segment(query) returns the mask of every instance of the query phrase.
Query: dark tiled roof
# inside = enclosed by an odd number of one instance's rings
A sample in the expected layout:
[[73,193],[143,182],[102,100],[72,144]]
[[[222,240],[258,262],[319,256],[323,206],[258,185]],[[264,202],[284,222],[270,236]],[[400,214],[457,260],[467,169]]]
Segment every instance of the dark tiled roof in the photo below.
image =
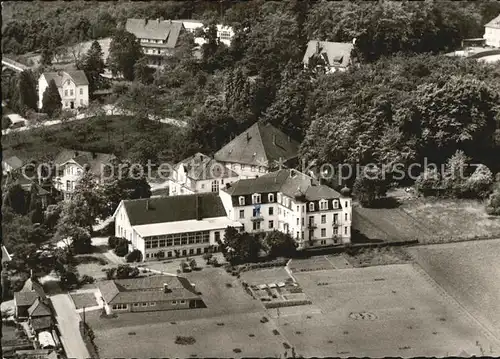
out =
[[[303,60],[304,63],[308,63],[311,57],[318,54],[331,66],[336,67],[348,67],[351,57],[351,52],[354,48],[354,44],[350,43],[330,42],[313,40],[309,42]],[[320,50],[319,54],[318,53],[318,44]]]
[[[98,286],[105,301],[109,304],[130,303],[153,302],[182,299],[186,300],[191,299],[199,299],[198,295],[188,280],[182,277],[164,275],[160,276],[141,277],[137,278],[99,282]],[[169,291],[165,293],[163,284],[167,284]]]
[[297,157],[299,145],[299,143],[292,139],[280,130],[270,124],[265,124],[258,122],[253,125],[219,150],[214,156],[217,161],[246,164],[260,166],[267,162],[269,166],[280,159],[284,161]]
[[176,169],[183,165],[188,177],[197,180],[206,180],[216,178],[218,179],[223,178],[234,177],[238,177],[238,174],[224,166],[222,163],[218,162],[211,158],[201,153],[196,153],[196,154],[178,163],[176,166]]
[[4,162],[10,166],[14,170],[21,168],[23,165],[23,161],[19,158],[16,156],[12,156],[8,158],[3,160],[3,162]]
[[46,316],[42,317],[38,317],[31,319],[31,325],[33,329],[37,331],[50,328],[52,325],[52,318],[49,316]]
[[37,298],[30,308],[28,309],[28,313],[30,317],[34,317],[51,316],[51,312],[48,306],[39,299]]
[[101,165],[110,163],[116,156],[112,154],[94,152],[84,151],[69,149],[63,149],[56,157],[54,161],[55,165],[61,165],[69,160],[73,160],[83,167],[88,166],[91,172],[97,175],[101,173]]
[[484,26],[488,27],[491,27],[500,29],[500,13],[498,16],[493,19]]
[[321,199],[337,198],[341,196],[338,192],[325,185],[321,185],[315,180],[297,171],[293,170],[283,169],[252,179],[246,179],[240,180],[232,184],[229,188],[224,190],[232,196],[247,195],[257,193],[263,193],[280,192],[290,197],[302,194],[307,201],[313,201]]
[[127,32],[134,34],[139,39],[144,38],[144,39],[167,40],[166,47],[170,48],[174,48],[177,44],[180,32],[183,26],[182,23],[168,21],[139,19],[127,19],[126,25],[125,27]]
[[51,80],[55,81],[57,87],[62,87],[63,77],[68,76],[77,86],[88,85],[89,83],[84,71],[80,70],[74,70],[76,71],[46,72],[42,74],[46,79],[48,84]]
[[38,297],[38,296],[37,292],[33,291],[28,291],[26,292],[16,292],[15,291],[14,296],[17,306],[32,306],[36,301]]
[[123,201],[131,226],[138,225],[193,220],[197,218],[197,197],[200,213],[202,218],[225,217],[226,213],[223,205],[218,193],[202,193],[204,194],[184,195],[179,196],[159,197],[146,199],[128,200]]

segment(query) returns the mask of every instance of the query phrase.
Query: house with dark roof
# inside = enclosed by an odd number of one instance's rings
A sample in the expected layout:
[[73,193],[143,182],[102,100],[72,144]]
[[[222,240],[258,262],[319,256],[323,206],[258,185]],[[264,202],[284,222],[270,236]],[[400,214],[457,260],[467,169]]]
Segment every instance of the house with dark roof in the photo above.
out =
[[500,48],[500,13],[499,15],[490,21],[485,25],[485,33],[483,37],[485,40],[485,44],[488,46],[497,47],[495,48]]
[[36,317],[51,315],[50,309],[47,305],[47,297],[41,284],[37,280],[28,279],[25,284],[22,290],[14,293],[14,297],[15,317],[18,319],[26,319],[33,315]]
[[107,314],[129,312],[162,311],[205,307],[199,294],[195,291],[194,284],[190,283],[186,278],[172,275],[160,275],[158,276],[140,277],[128,279],[115,280],[111,280],[98,283],[98,288]]
[[232,140],[218,151],[214,155],[215,160],[222,163],[235,172],[242,178],[254,178],[280,167],[287,167],[297,160],[299,146],[300,144],[277,128],[268,123],[257,122]]
[[39,101],[38,106],[40,110],[43,106],[42,102],[44,93],[53,79],[59,91],[61,98],[63,109],[76,109],[81,107],[85,107],[89,105],[89,82],[83,70],[76,70],[74,71],[69,71],[47,72],[41,74],[38,80],[38,95]]
[[142,254],[142,259],[148,261],[157,258],[165,258],[182,257],[205,253],[211,248],[216,249],[218,243],[224,236],[225,230],[228,226],[241,227],[241,223],[229,219],[218,193],[201,193],[190,195],[159,197],[146,199],[126,200],[121,201],[113,216],[115,221],[115,236],[129,239],[130,249],[138,249]]
[[333,73],[337,71],[345,71],[353,62],[354,39],[352,43],[329,42],[325,41],[312,40],[308,42],[307,48],[303,58],[303,63],[305,68],[312,68],[327,73]]
[[349,191],[346,187],[340,193],[313,178],[294,169],[284,169],[251,179],[243,179],[227,186],[220,191],[220,196],[230,219],[241,222],[246,232],[257,233],[277,230],[291,235],[296,240],[298,250],[310,248],[345,244],[350,242],[352,217],[351,199],[349,195]]
[[55,157],[54,162],[56,169],[56,175],[53,180],[54,188],[62,192],[64,199],[70,199],[79,180],[85,171],[89,171],[95,175],[97,180],[105,168],[117,157],[112,154],[84,151],[69,149],[64,149]]
[[179,195],[199,193],[207,193],[211,192],[218,193],[220,188],[226,184],[234,182],[238,180],[239,176],[236,172],[228,168],[223,164],[201,153],[196,154],[180,162],[175,165],[168,181],[170,195]]
[[168,56],[172,56],[178,44],[179,37],[184,30],[182,22],[175,22],[170,20],[152,19],[127,19],[125,26],[126,31],[135,35],[139,42],[145,55],[148,57],[150,66],[155,67],[160,67],[164,65],[163,59]]

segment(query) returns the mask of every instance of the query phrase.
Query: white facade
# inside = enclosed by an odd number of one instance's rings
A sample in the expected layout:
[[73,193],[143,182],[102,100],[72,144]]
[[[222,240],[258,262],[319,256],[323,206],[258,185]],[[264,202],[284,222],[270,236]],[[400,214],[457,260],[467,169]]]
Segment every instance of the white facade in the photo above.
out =
[[63,199],[70,199],[75,189],[77,184],[83,173],[84,168],[73,160],[70,160],[65,163],[59,166],[58,167],[58,172],[54,180],[54,187],[63,193]]
[[486,45],[489,46],[500,48],[500,15],[494,19],[487,24],[485,26],[485,33],[483,37],[485,40]]
[[[232,27],[223,25],[221,24],[217,24],[217,38],[228,47],[231,45],[232,38],[234,37],[234,31]],[[190,20],[183,20],[182,22],[185,29],[194,35],[196,34],[197,29],[203,28],[203,23],[198,21]],[[200,46],[206,43],[206,40],[202,37],[196,37],[195,35],[194,42]]]
[[138,249],[142,254],[143,261],[155,260],[157,258],[170,258],[183,257],[202,254],[208,252],[210,247],[218,248],[218,240],[224,238],[225,229],[229,226],[234,227],[241,227],[241,223],[231,220],[226,217],[205,218],[198,220],[195,219],[182,221],[148,224],[131,226],[126,209],[122,201],[114,214],[115,224],[115,236],[125,238],[130,241],[129,250]]
[[[88,85],[77,85],[73,79],[66,73],[62,73],[61,85],[58,87],[59,93],[61,97],[63,109],[74,109],[82,107],[87,107],[89,104],[89,92]],[[38,94],[39,102],[38,106],[40,110],[43,106],[43,95],[48,86],[48,82],[46,77],[43,73],[38,80]]]

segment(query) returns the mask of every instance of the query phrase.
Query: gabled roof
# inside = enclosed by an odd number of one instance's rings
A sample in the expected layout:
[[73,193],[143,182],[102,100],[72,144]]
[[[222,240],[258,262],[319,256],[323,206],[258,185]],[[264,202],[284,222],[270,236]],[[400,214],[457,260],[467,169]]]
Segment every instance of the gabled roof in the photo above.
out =
[[218,193],[199,193],[201,194],[160,197],[146,199],[124,200],[122,203],[125,207],[131,226],[139,225],[183,221],[197,219],[197,206],[198,206],[200,217],[204,218],[225,217],[226,212]]
[[30,306],[30,307],[35,303],[38,298],[38,296],[37,292],[33,291],[29,291],[25,292],[15,292],[14,295],[15,300],[17,306]]
[[485,27],[488,27],[500,29],[500,13],[499,15],[486,24]]
[[84,71],[80,70],[76,70],[72,71],[48,72],[43,73],[42,76],[44,76],[48,84],[52,79],[55,81],[57,87],[62,87],[63,79],[64,77],[68,77],[74,82],[76,86],[80,86],[89,85],[89,83]]
[[37,297],[37,298],[30,308],[28,309],[28,313],[30,317],[34,317],[51,316],[51,312],[48,306],[44,303]]
[[151,20],[145,19],[127,19],[125,30],[133,34],[139,39],[167,40],[166,47],[173,48],[177,45],[178,38],[183,26],[181,22],[163,21],[156,19]]
[[349,65],[351,58],[351,53],[354,48],[353,43],[328,42],[324,41],[311,40],[308,44],[307,49],[304,55],[303,62],[308,63],[310,58],[315,55],[321,56],[329,66],[334,67],[346,67]]
[[240,180],[234,183],[228,188],[223,190],[233,196],[248,195],[255,193],[263,193],[280,192],[289,197],[301,196],[307,201],[313,201],[325,199],[341,198],[341,194],[327,186],[319,184],[316,180],[295,170],[282,169],[281,170],[266,174],[257,178]]
[[299,143],[292,139],[280,130],[268,123],[264,124],[260,122],[257,122],[227,144],[223,148],[216,152],[214,157],[217,161],[269,167],[277,161],[285,161],[297,157],[299,145]]
[[11,156],[11,157],[4,159],[3,162],[5,162],[7,164],[14,170],[21,168],[23,165],[23,161],[16,156]]
[[22,188],[24,190],[28,192],[32,191],[32,187],[34,187],[34,189],[38,195],[38,196],[49,195],[50,193],[34,181],[27,178],[23,176],[21,176],[16,180],[15,184],[19,184]]
[[[198,299],[199,297],[189,281],[182,277],[166,275],[142,277],[127,279],[106,281],[97,283],[103,297],[108,304],[132,303],[151,302],[157,302],[169,300],[184,299]],[[168,291],[165,292],[164,287],[165,283],[168,287]]]
[[112,154],[94,152],[84,151],[69,149],[63,149],[56,157],[54,161],[55,165],[61,165],[71,160],[75,161],[78,164],[82,167],[88,166],[89,170],[93,173],[97,175],[101,173],[101,165],[110,163],[116,156]]
[[188,177],[194,180],[201,180],[216,179],[232,177],[238,177],[238,174],[224,166],[222,163],[216,161],[208,156],[201,153],[196,153],[196,154],[178,163],[175,168],[179,169],[182,165],[186,172]]
[[52,324],[52,318],[49,316],[46,316],[42,317],[38,317],[31,319],[31,327],[36,331],[47,329],[51,328]]

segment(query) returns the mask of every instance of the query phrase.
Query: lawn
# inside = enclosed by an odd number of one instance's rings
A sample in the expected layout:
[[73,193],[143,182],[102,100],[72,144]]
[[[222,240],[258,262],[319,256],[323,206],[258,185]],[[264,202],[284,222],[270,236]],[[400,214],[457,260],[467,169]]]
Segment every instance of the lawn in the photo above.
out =
[[486,240],[412,247],[408,249],[425,271],[484,325],[500,339],[500,259],[500,239],[498,240]]
[[[49,127],[10,133],[4,136],[2,147],[5,156],[15,155],[23,159],[42,159],[53,158],[63,147],[72,148],[76,146],[82,150],[120,154],[127,154],[134,144],[143,138],[152,139],[163,135],[167,139],[171,137],[174,128],[170,125],[149,121],[145,122],[143,127],[138,128],[133,118],[125,116],[106,116],[107,121],[95,117],[70,122],[66,124],[58,124]],[[164,140],[163,144],[168,146],[169,141]]]
[[256,285],[283,282],[290,278],[290,277],[286,271],[283,267],[275,267],[277,268],[263,269],[241,272],[240,279],[250,285]]
[[71,297],[75,305],[76,309],[80,309],[86,307],[86,308],[96,306],[98,305],[94,293],[72,293]]
[[94,277],[97,280],[106,278],[106,273],[102,270],[113,266],[109,262],[104,255],[100,253],[97,253],[92,255],[79,255],[75,256],[77,263],[77,269],[80,275],[81,276],[86,275]]
[[335,256],[345,258],[354,267],[363,267],[380,265],[399,264],[411,262],[411,257],[402,249],[399,247],[381,247],[379,248],[364,248],[352,254],[342,254]]
[[353,208],[353,233],[361,233],[356,239],[353,235],[353,242],[357,241],[359,237],[368,242],[417,240],[421,243],[449,242],[484,237],[500,236],[500,218],[492,218],[486,214],[484,205],[481,201],[463,200],[435,199],[428,198],[424,199],[414,199],[405,201],[397,208],[365,208],[357,207]]
[[468,315],[449,297],[439,291],[434,282],[422,274],[411,264],[403,264],[362,268],[296,273],[295,277],[313,302],[322,312],[291,315],[280,315],[275,319],[281,332],[296,349],[297,354],[308,357],[319,356],[361,357],[365,356],[376,357],[393,356],[397,357],[442,356],[459,355],[463,350],[472,355],[481,355],[480,349],[476,344],[477,340],[486,351],[486,355],[499,354],[494,342],[484,335],[477,323]]

